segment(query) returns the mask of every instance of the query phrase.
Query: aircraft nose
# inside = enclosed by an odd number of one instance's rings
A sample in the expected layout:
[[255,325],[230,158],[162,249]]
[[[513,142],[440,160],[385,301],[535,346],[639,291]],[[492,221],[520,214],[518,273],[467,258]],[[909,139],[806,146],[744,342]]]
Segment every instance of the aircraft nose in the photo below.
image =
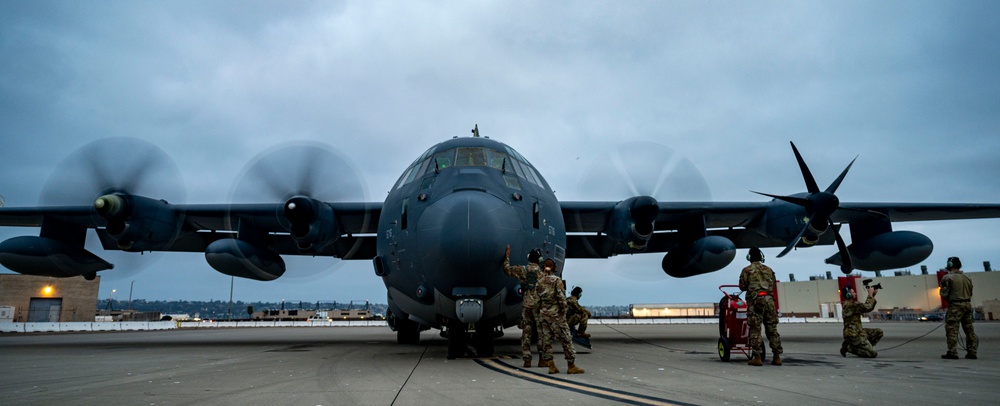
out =
[[473,277],[481,270],[496,269],[502,262],[504,248],[513,241],[521,230],[521,224],[513,207],[506,202],[490,194],[479,191],[459,191],[446,196],[435,202],[420,216],[417,229],[423,252],[427,253],[423,260],[435,262],[424,264],[430,269],[451,270],[450,275],[461,275],[454,282],[458,284],[480,280]]

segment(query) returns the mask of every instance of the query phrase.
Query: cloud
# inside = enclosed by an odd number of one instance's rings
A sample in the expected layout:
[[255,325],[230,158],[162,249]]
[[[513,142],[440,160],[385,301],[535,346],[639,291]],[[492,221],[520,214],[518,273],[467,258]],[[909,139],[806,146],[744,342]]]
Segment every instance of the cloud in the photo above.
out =
[[[763,201],[749,189],[778,194],[800,193],[805,187],[787,142],[794,140],[822,187],[830,183],[856,155],[860,157],[837,193],[843,201],[993,202],[1000,193],[999,173],[1000,79],[994,72],[1000,57],[994,3],[862,2],[843,4],[809,3],[578,3],[573,6],[527,2],[428,3],[117,3],[11,2],[0,4],[0,191],[9,206],[35,205],[50,172],[74,152],[93,140],[116,136],[136,137],[161,147],[180,169],[188,203],[225,203],[250,160],[290,139],[329,143],[361,170],[371,201],[380,201],[402,171],[428,147],[479,126],[483,134],[513,146],[537,166],[562,199],[595,200],[614,193],[601,185],[581,181],[607,151],[629,143],[656,143],[668,148],[697,168],[715,201]],[[587,302],[598,304],[716,301],[718,284],[736,281],[740,261],[715,274],[679,280],[661,274],[658,255],[638,255],[602,261],[569,261],[566,275],[587,288]],[[385,291],[366,260],[333,266],[330,259],[314,259],[301,267],[329,273],[268,283],[237,281],[245,299],[343,300],[383,297]],[[228,278],[213,271],[199,255],[168,255],[137,274],[145,298],[215,298],[228,291]],[[928,234],[938,246],[929,263],[957,254],[971,264],[995,256],[997,220],[896,224]],[[836,269],[821,262],[836,249],[818,246],[777,259],[765,251],[779,275],[795,272],[798,279]],[[108,273],[101,292],[128,282]],[[23,234],[26,230],[3,228],[0,238]]]

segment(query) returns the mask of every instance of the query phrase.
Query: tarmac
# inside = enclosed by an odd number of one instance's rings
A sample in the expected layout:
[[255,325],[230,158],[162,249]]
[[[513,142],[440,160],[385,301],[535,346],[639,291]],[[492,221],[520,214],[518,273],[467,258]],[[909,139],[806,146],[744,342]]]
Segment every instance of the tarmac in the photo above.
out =
[[721,361],[718,351],[719,330],[717,324],[623,325],[592,325],[592,350],[578,349],[577,364],[587,373],[569,376],[557,343],[555,360],[562,373],[550,376],[545,368],[523,368],[519,347],[520,331],[512,327],[497,342],[496,357],[446,359],[446,340],[433,331],[422,332],[419,345],[398,345],[394,333],[383,327],[236,328],[76,333],[0,333],[0,362],[4,378],[0,384],[0,404],[245,405],[528,405],[685,404],[708,405],[869,405],[932,404],[996,405],[1000,378],[1000,322],[981,322],[974,325],[980,340],[979,360],[943,360],[945,333],[941,322],[872,322],[865,326],[885,329],[885,337],[877,346],[878,358],[840,357],[841,325],[833,323],[779,324],[784,348],[783,366],[748,367],[744,353],[735,350],[730,363]]

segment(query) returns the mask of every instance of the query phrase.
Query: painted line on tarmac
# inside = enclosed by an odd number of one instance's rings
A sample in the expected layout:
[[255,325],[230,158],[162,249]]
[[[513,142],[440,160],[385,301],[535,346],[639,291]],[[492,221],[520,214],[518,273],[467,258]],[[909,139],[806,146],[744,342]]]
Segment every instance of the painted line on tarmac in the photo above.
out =
[[583,394],[635,405],[693,405],[693,404],[612,389],[567,380],[525,370],[508,364],[497,359],[475,359],[477,363],[487,368],[507,375],[545,385],[572,391]]

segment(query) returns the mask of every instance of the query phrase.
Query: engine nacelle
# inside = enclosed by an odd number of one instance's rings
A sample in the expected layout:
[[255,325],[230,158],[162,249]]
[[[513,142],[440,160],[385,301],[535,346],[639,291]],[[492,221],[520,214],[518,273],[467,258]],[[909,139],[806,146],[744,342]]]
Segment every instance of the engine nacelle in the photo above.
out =
[[662,269],[670,276],[681,278],[717,271],[728,265],[735,258],[736,250],[735,244],[730,240],[721,236],[708,236],[699,239],[688,245],[683,245],[668,252],[664,257],[662,263]]
[[165,201],[152,199],[140,196],[117,194],[109,194],[100,197],[94,202],[94,207],[98,214],[107,221],[106,230],[110,236],[116,240],[119,249],[131,251],[141,251],[162,249],[167,247],[176,238],[180,231],[180,218],[172,206]]
[[245,241],[231,238],[227,238],[212,242],[205,250],[206,261],[215,269],[223,274],[262,281],[269,281],[279,278],[285,271],[285,264],[281,256],[267,249],[261,249]]
[[[915,265],[927,259],[933,250],[933,243],[929,238],[922,234],[910,231],[896,231],[879,234],[854,243],[848,246],[848,250],[852,256],[853,268],[866,271],[876,271],[903,268]],[[826,264],[841,265],[842,263],[839,253],[825,259]]]
[[20,236],[3,241],[0,245],[0,264],[18,273],[32,275],[52,277],[71,277],[95,273],[99,271],[113,268],[113,265],[81,247],[74,246],[61,241],[42,237],[28,236]]
[[326,203],[306,197],[299,196],[289,199],[284,206],[284,214],[291,224],[289,231],[299,250],[303,252],[317,252],[321,251],[340,237],[335,220],[333,209]]
[[655,220],[659,212],[658,202],[653,198],[648,196],[638,196],[619,202],[614,208],[608,229],[608,236],[615,241],[619,252],[627,253],[645,251],[647,243],[653,234]]
[[806,246],[810,246],[815,245],[818,241],[820,236],[828,230],[829,230],[829,223],[825,221],[811,221],[808,225],[800,240],[800,243]]

